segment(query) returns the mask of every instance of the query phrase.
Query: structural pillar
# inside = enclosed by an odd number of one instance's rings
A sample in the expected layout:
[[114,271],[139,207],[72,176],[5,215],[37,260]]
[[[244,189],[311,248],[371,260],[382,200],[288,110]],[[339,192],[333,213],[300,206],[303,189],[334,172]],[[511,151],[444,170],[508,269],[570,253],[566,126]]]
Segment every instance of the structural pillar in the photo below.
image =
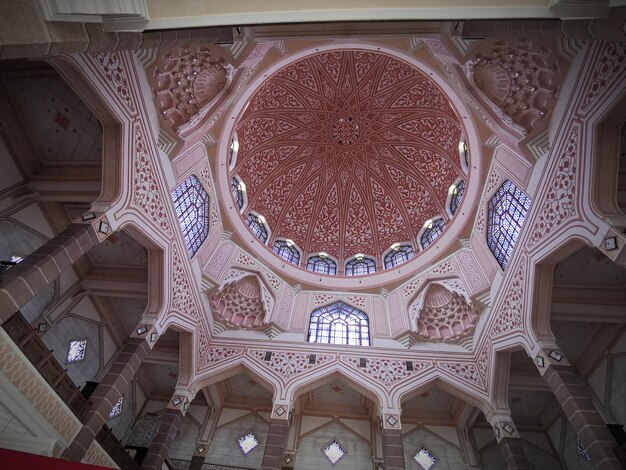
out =
[[179,409],[167,408],[165,415],[159,427],[157,432],[152,441],[146,456],[141,466],[142,470],[161,470],[164,462],[168,454],[170,445],[174,439],[183,416],[182,412]]
[[590,456],[592,465],[597,469],[608,470],[622,470],[623,468],[616,455],[617,443],[593,403],[591,393],[587,384],[557,348],[548,348],[539,351],[535,358],[535,364],[551,389],[573,429]]
[[281,470],[283,466],[283,455],[288,443],[289,433],[289,403],[280,403],[274,402],[269,429],[262,462],[262,470]]
[[[94,246],[100,243],[101,239],[95,227],[90,224],[71,224],[69,227],[29,255],[18,264],[5,271],[0,278],[0,323],[4,322],[31,300],[41,291],[54,281]],[[106,228],[108,233],[108,224]]]
[[105,376],[90,397],[91,407],[87,412],[83,421],[83,426],[69,447],[63,452],[62,457],[69,460],[81,461],[92,442],[104,423],[109,419],[111,410],[119,399],[125,393],[147,354],[150,348],[145,338],[129,337]]
[[530,464],[525,454],[519,434],[511,418],[510,413],[496,413],[487,418],[492,427],[502,455],[508,470],[529,470],[533,468]]
[[384,463],[385,470],[405,470],[405,466],[400,418],[400,410],[392,410],[394,411],[384,412],[382,416],[382,431],[381,433],[383,449]]

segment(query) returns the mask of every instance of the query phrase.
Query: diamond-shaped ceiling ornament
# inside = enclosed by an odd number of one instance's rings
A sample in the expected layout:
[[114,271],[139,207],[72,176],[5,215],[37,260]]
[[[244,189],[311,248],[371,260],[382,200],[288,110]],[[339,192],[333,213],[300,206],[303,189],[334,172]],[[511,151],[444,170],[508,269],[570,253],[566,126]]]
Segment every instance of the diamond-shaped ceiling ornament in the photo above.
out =
[[386,420],[388,424],[392,427],[394,427],[396,426],[398,422],[397,418],[393,415],[390,415]]
[[279,416],[282,416],[286,412],[284,408],[285,407],[279,406],[275,409],[275,413]]
[[256,438],[252,432],[248,432],[242,436],[238,439],[238,444],[244,454],[246,455],[251,451],[258,446],[258,442]]
[[425,470],[428,470],[435,466],[438,460],[438,458],[433,455],[430,451],[423,447],[414,455],[414,459],[420,467]]
[[322,450],[322,451],[330,461],[332,465],[334,465],[345,456],[347,452],[343,448],[336,439],[334,439],[326,445]]

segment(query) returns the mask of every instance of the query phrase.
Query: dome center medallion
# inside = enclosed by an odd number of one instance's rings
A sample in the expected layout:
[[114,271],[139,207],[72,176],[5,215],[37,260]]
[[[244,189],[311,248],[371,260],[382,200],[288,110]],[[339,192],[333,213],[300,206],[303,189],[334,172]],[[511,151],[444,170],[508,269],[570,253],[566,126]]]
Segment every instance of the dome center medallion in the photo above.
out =
[[358,122],[352,117],[348,116],[346,117],[342,117],[337,120],[333,126],[332,131],[332,136],[339,145],[351,145],[356,141],[359,135],[360,129]]

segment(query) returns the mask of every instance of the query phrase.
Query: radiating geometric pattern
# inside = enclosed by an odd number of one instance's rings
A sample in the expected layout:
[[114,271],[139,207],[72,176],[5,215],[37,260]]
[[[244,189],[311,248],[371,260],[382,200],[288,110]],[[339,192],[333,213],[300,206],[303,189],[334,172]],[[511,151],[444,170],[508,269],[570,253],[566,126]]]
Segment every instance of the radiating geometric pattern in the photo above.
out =
[[423,249],[425,249],[433,243],[443,232],[445,228],[445,222],[443,218],[439,218],[431,222],[431,223],[422,234],[420,238],[420,242]]
[[246,223],[250,230],[262,243],[266,243],[268,238],[268,232],[266,228],[264,223],[254,214],[251,213],[247,216]]
[[296,247],[284,240],[276,240],[272,248],[272,251],[285,260],[293,264],[298,265],[300,261],[300,254]]
[[531,203],[531,199],[512,182],[508,180],[503,183],[490,200],[488,204],[487,243],[494,256],[504,270],[508,264]]
[[462,122],[446,94],[430,76],[414,64],[391,53],[354,48],[316,52],[293,61],[269,76],[253,93],[235,127],[239,145],[235,164],[230,173],[245,181],[248,206],[253,212],[263,214],[276,237],[293,240],[303,254],[326,252],[342,266],[356,253],[367,253],[380,260],[388,247],[399,240],[416,240],[425,222],[445,207],[450,186],[464,175],[459,154],[459,142],[465,133]]
[[424,470],[428,470],[434,467],[438,460],[433,454],[427,449],[423,447],[414,455],[414,460],[417,462],[418,466]]
[[208,235],[209,231],[209,200],[208,195],[195,175],[191,175],[177,187],[172,191],[172,197],[176,211],[190,257],[194,255]]
[[231,183],[231,190],[238,209],[242,209],[244,203],[243,192],[240,182],[237,179],[233,177]]
[[393,248],[390,252],[385,255],[384,260],[384,268],[389,269],[399,265],[409,260],[414,257],[414,252],[413,247],[409,244],[404,244]]
[[317,343],[370,346],[369,333],[369,323],[367,315],[362,311],[344,303],[339,301],[332,304],[318,308],[311,313],[308,341]]
[[109,416],[109,419],[111,419],[117,416],[118,416],[122,413],[124,396],[121,396],[116,403],[112,409]]
[[578,437],[577,438],[577,450],[578,456],[582,459],[587,462],[591,462],[591,459],[586,449],[583,445]]
[[459,207],[464,193],[465,183],[462,179],[456,186],[453,194],[450,201],[450,210],[453,215],[455,214]]
[[337,441],[338,440],[334,439],[326,445],[322,450],[322,451],[331,463],[333,466],[346,455],[346,451],[343,448]]
[[247,455],[251,451],[258,446],[259,443],[253,433],[250,431],[245,434],[238,439],[238,444],[240,448],[244,455]]
[[66,363],[72,363],[80,361],[84,359],[87,342],[85,338],[84,340],[74,340],[70,341],[66,358]]
[[337,271],[337,265],[335,261],[325,256],[315,255],[308,258],[307,262],[306,269],[310,271],[322,274],[332,275],[336,275]]
[[345,276],[355,276],[364,275],[376,272],[376,265],[374,260],[370,258],[362,257],[364,258],[356,258],[347,262],[345,266]]

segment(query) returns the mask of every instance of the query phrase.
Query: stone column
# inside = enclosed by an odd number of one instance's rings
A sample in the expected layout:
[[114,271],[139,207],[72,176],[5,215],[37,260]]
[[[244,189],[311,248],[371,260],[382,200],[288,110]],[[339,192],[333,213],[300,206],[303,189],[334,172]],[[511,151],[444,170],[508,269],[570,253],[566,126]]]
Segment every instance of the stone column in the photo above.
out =
[[400,410],[392,410],[394,411],[384,412],[382,416],[382,433],[381,431],[383,449],[384,463],[385,470],[405,470],[405,465],[403,449],[400,416]]
[[487,418],[493,429],[499,447],[508,470],[529,470],[532,468],[525,454],[520,437],[508,411],[507,413],[497,413],[492,415]]
[[592,464],[596,469],[609,470],[620,470],[624,468],[618,460],[615,451],[617,445],[616,441],[593,404],[591,392],[587,384],[557,348],[548,348],[539,351],[535,358],[535,364],[553,392],[571,426],[590,456]]
[[283,463],[283,454],[288,442],[289,434],[289,403],[279,403],[275,402],[273,408],[270,421],[270,425],[263,456],[262,465],[262,470],[281,470]]
[[142,470],[161,470],[168,453],[170,445],[176,436],[177,431],[183,416],[181,409],[171,408],[168,407],[159,428],[150,445],[149,449],[141,467]]
[[[26,257],[23,261],[4,272],[0,278],[0,324],[5,321],[56,279],[94,246],[100,243],[102,237],[98,233],[94,226],[90,224],[71,224],[68,228]],[[108,223],[105,227],[108,233]]]
[[83,426],[69,447],[63,452],[62,457],[69,460],[81,461],[92,442],[104,423],[108,420],[113,407],[119,399],[128,389],[130,384],[142,363],[149,349],[148,341],[144,338],[129,337],[103,379],[94,391],[89,400],[91,405],[83,420]]

